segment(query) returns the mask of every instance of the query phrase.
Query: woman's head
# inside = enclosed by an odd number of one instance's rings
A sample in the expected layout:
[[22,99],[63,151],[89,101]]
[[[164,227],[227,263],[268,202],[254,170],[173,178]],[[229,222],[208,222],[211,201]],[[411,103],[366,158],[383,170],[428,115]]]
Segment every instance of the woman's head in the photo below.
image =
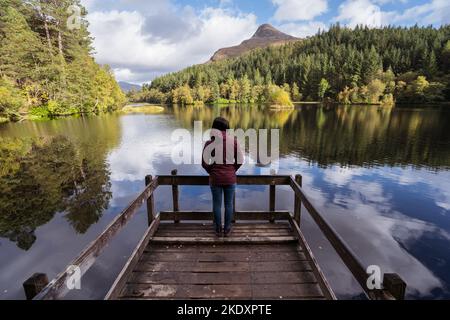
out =
[[213,122],[212,129],[215,129],[221,131],[225,131],[229,129],[230,129],[229,122],[225,118],[221,117],[217,117]]

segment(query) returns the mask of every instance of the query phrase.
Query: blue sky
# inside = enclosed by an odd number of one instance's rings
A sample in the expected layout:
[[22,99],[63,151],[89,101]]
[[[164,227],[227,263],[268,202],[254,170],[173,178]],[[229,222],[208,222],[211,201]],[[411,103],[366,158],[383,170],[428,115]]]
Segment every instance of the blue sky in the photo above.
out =
[[[220,3],[228,2],[243,12],[252,12],[256,14],[258,18],[258,22],[260,24],[273,21],[272,17],[276,11],[277,7],[272,0],[239,0],[231,1],[209,0],[181,0],[176,2],[183,6],[188,5],[200,10],[205,7],[211,7],[220,5]],[[400,11],[417,6],[423,5],[432,1],[414,0],[385,0],[383,1],[373,1],[371,2],[379,6],[382,10],[389,11]],[[334,18],[337,14],[340,5],[347,1],[339,0],[327,1],[328,10],[317,19],[318,20],[326,23]]]
[[409,26],[414,24],[439,26],[450,23],[450,0],[264,0],[101,0],[82,0],[82,4],[87,7],[89,14],[90,30],[94,38],[95,55],[98,62],[112,67],[118,80],[136,83],[149,82],[155,77],[168,72],[176,71],[193,64],[203,63],[209,59],[215,51],[221,48],[238,44],[251,36],[261,23],[270,23],[282,31],[298,37],[305,37],[313,35],[320,29],[325,30],[334,22],[351,27],[360,24],[376,27],[387,25],[396,25]]

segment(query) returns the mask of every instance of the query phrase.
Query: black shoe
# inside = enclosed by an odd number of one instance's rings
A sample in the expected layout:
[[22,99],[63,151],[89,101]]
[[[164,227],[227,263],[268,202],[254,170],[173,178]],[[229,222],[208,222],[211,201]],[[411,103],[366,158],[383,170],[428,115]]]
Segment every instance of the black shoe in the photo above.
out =
[[227,237],[229,237],[230,236],[232,232],[232,228],[230,226],[230,228],[225,230],[224,232],[224,236]]
[[218,229],[216,226],[215,231],[215,233],[217,237],[221,237],[222,233],[222,227],[218,227]]

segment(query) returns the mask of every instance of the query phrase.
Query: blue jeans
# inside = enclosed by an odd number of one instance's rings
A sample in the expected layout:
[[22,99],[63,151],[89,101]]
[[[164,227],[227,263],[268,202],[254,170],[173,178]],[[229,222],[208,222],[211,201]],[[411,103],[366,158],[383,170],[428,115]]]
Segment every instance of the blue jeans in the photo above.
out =
[[222,194],[224,194],[225,202],[224,200],[225,208],[225,230],[230,230],[233,218],[234,205],[233,201],[235,192],[236,185],[230,185],[228,186],[211,186],[211,189],[213,201],[213,210],[216,228],[217,229],[221,228],[222,222],[221,216],[222,200]]

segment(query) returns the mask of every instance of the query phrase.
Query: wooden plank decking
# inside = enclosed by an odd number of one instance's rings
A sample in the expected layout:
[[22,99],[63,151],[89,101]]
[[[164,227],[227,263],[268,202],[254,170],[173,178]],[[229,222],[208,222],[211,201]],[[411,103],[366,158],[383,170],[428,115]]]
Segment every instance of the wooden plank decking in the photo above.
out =
[[[384,273],[382,289],[376,289],[367,287],[368,276],[365,266],[326,220],[316,209],[303,190],[301,175],[237,176],[238,185],[268,185],[270,191],[268,199],[269,212],[234,211],[236,222],[231,238],[217,238],[212,230],[213,212],[189,211],[180,211],[178,186],[205,186],[209,184],[208,176],[178,176],[175,169],[170,176],[146,176],[145,181],[146,187],[108,226],[104,231],[81,252],[67,267],[42,289],[43,284],[35,279],[46,279],[45,275],[37,273],[26,283],[27,289],[31,282],[35,287],[27,297],[35,299],[60,299],[67,293],[70,280],[76,266],[84,275],[109,242],[128,222],[142,205],[146,203],[149,226],[107,294],[106,299],[315,299],[336,299],[309,247],[300,227],[302,208],[306,210],[334,249],[369,299],[404,299],[407,284],[396,274]],[[290,186],[294,194],[294,212],[276,210],[276,186]],[[154,193],[159,186],[172,186],[173,210],[157,212],[155,208]]]
[[311,255],[288,222],[236,223],[231,237],[225,238],[217,238],[210,223],[161,223],[153,237],[149,240],[136,263],[125,268],[107,298],[114,299],[333,299],[334,295],[321,274]]

